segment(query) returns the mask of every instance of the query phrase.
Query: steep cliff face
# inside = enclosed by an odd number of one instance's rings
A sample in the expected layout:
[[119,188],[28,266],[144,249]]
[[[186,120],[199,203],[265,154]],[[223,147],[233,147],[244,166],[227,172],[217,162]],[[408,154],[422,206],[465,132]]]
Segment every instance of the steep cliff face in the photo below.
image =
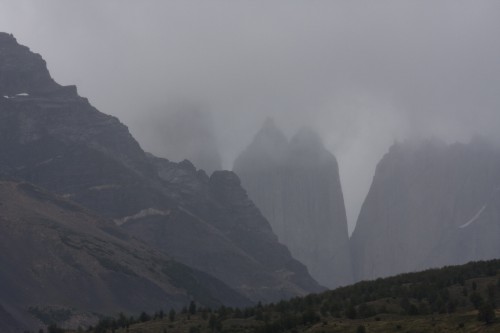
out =
[[0,33],[0,49],[2,60],[0,64],[0,91],[2,94],[0,97],[7,96],[13,96],[31,91],[52,91],[61,87],[50,77],[45,62],[40,55],[32,53],[27,47],[19,45],[12,35],[4,33]]
[[241,177],[244,188],[248,191],[249,195],[269,221],[279,240],[289,248],[293,256],[306,265],[310,273],[320,284],[330,287],[349,284],[352,280],[346,216],[337,163],[335,157],[325,149],[318,135],[310,130],[299,131],[289,142],[272,121],[268,120],[256,136],[253,142],[236,160],[234,170]]
[[500,220],[498,216],[498,191],[500,187],[500,149],[484,142],[477,141],[469,144],[455,144],[450,146],[436,142],[395,144],[378,165],[370,191],[364,203],[355,229],[351,239],[355,275],[356,279],[368,279],[437,266],[463,263],[471,260],[490,259],[500,256],[500,248],[498,240],[500,233]]
[[[172,249],[171,256],[217,277],[253,301],[269,301],[320,290],[308,273],[270,233],[268,223],[256,211],[251,202],[241,197],[242,203],[232,205],[229,195],[219,195],[222,190],[212,191],[217,185],[207,186],[214,181],[218,185],[218,178],[208,179],[205,173],[196,171],[189,162],[168,164],[168,170],[160,169],[155,158],[147,156],[125,127],[115,118],[101,113],[90,105],[86,99],[77,95],[75,87],[61,87],[52,81],[41,58],[16,42],[14,38],[6,34],[0,34],[0,68],[12,68],[31,68],[33,74],[13,87],[9,77],[0,76],[0,87],[11,87],[0,92],[0,173],[29,181],[76,202],[115,222],[146,241],[150,241],[162,249]],[[244,242],[260,245],[270,251],[271,262],[261,262],[262,256],[258,247],[246,247]],[[237,181],[226,189],[234,191],[242,190]],[[36,84],[30,81],[30,77],[37,77]],[[260,275],[255,273],[255,267],[261,269]],[[241,264],[251,261],[255,266]],[[214,252],[211,247],[218,247],[220,251]],[[235,226],[233,230],[226,230],[227,226]],[[159,236],[160,229],[166,237]],[[8,56],[19,53],[23,56]]]
[[0,331],[5,332],[18,332],[28,328],[35,329],[56,320],[58,324],[74,327],[92,324],[97,320],[96,314],[114,315],[121,311],[132,314],[146,310],[155,312],[159,309],[180,308],[193,299],[202,304],[216,306],[232,303],[243,305],[251,302],[211,276],[178,263],[156,250],[151,249],[126,234],[110,221],[101,218],[75,203],[52,194],[28,183],[5,180],[0,180],[0,267],[0,294]]

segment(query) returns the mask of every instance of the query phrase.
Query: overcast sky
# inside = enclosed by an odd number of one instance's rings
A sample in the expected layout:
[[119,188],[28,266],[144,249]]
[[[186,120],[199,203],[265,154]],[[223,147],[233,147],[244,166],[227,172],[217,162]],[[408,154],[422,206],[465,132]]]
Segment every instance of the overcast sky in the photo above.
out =
[[231,168],[233,159],[249,142],[267,115],[272,117],[290,135],[301,125],[309,125],[320,131],[328,148],[339,160],[341,176],[351,231],[370,184],[376,164],[395,140],[436,136],[449,142],[464,141],[477,134],[500,138],[500,1],[438,1],[368,1],[292,1],[183,0],[177,1],[69,0],[0,0],[0,31],[12,32],[19,41],[44,57],[54,78],[61,84],[77,84],[80,93],[103,112],[117,116],[124,122],[146,150],[154,151],[163,144],[151,139],[149,124],[171,106],[186,103],[212,112],[219,146],[226,168]]

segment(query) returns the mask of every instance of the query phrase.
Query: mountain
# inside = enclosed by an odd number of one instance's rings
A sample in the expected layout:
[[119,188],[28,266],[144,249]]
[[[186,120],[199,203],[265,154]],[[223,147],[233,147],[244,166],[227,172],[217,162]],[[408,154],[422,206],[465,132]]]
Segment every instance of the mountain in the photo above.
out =
[[239,183],[239,179],[231,172],[216,172],[209,178],[204,172],[195,170],[190,162],[172,163],[146,154],[121,122],[114,117],[103,114],[89,104],[88,100],[79,96],[74,86],[62,87],[52,80],[41,57],[18,43],[12,36],[2,33],[0,37],[0,166],[0,174],[27,181],[79,204],[105,218],[110,219],[139,238],[168,252],[171,257],[214,276],[245,297],[255,301],[271,301],[322,290],[309,275],[305,267],[292,258],[288,250],[278,242],[269,225],[246,195]]
[[137,241],[118,228],[113,222],[102,218],[69,200],[56,196],[29,183],[2,179],[0,185],[0,265],[0,331],[5,332],[18,332],[25,328],[37,328],[53,322],[73,327],[91,324],[98,319],[97,314],[114,315],[119,312],[134,313],[182,307],[192,300],[207,306],[219,306],[223,304],[247,305],[251,302],[208,274],[194,270]]
[[500,210],[500,147],[480,140],[475,140],[468,144],[458,144],[448,145],[435,141],[398,143],[394,145],[379,163],[368,195],[362,207],[359,218],[351,239],[356,279],[368,279],[446,265],[463,263],[472,260],[490,259],[500,257]]
[[312,130],[302,129],[289,141],[269,118],[250,144],[235,161],[234,170],[240,177],[251,198],[270,222],[273,229],[282,243],[288,246],[293,256],[306,265],[310,273],[320,284],[331,287],[352,283],[352,277],[348,239],[347,222],[337,162],[334,156],[324,147],[320,137]]
[[209,177],[201,170],[197,170],[188,160],[179,164],[155,157],[150,157],[163,181],[168,182],[171,195],[179,205],[177,209],[168,211],[164,214],[153,214],[136,219],[129,219],[121,225],[132,234],[163,250],[182,262],[218,277],[243,294],[254,300],[270,301],[304,294],[308,291],[317,291],[322,289],[308,275],[306,268],[291,257],[289,252],[283,245],[279,244],[267,221],[251,201],[241,186],[239,178],[231,171],[216,171]]

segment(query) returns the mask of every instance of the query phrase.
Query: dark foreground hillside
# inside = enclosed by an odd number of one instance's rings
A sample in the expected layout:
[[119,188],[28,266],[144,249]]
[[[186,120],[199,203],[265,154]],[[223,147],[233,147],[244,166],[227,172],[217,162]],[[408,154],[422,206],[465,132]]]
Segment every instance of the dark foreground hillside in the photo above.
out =
[[25,182],[6,180],[0,176],[0,253],[0,333],[13,333],[36,328],[46,324],[57,323],[66,327],[84,326],[95,323],[102,314],[112,314],[118,311],[133,313],[148,309],[153,310],[163,306],[178,308],[193,299],[210,306],[232,303],[246,305],[251,303],[226,285],[205,273],[190,268],[130,237],[110,221],[99,217],[72,201],[59,197]]
[[176,313],[167,311],[149,315],[143,314],[135,318],[104,319],[90,332],[134,332],[138,333],[189,332],[333,332],[500,332],[500,260],[492,260],[430,270],[360,283],[330,291],[268,305],[241,309],[222,307],[216,310],[197,307],[194,303],[187,305],[181,313]]

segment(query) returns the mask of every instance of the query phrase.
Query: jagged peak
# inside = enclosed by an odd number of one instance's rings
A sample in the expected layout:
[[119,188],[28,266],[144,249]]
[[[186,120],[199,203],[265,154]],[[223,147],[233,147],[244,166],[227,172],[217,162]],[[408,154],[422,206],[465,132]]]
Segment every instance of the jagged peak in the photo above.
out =
[[184,160],[178,163],[178,164],[181,168],[189,170],[191,172],[196,172],[196,168],[193,163],[189,160],[188,159],[184,159]]
[[323,141],[320,135],[316,131],[309,127],[301,127],[297,132],[292,138],[290,142],[290,145],[295,148],[310,149],[318,150],[319,149],[324,149]]
[[320,135],[312,128],[305,126],[298,130],[291,140],[288,140],[285,135],[277,126],[275,122],[272,118],[268,117],[252,142],[235,161],[234,170],[249,169],[254,169],[267,168],[271,166],[282,165],[314,165],[318,163],[322,163],[326,161],[336,163],[335,157],[331,152],[327,150]]
[[288,144],[288,140],[283,132],[276,124],[273,118],[267,117],[264,122],[261,128],[257,133],[252,144],[265,145],[271,144],[276,145],[283,145],[283,146]]
[[31,51],[28,47],[19,44],[13,35],[6,33],[0,33],[0,95],[5,96],[10,96],[27,93],[52,91],[61,87],[52,78],[47,68],[46,63],[40,55]]
[[262,126],[262,130],[263,129],[279,130],[273,117],[268,116],[264,121]]
[[331,170],[334,170],[338,168],[336,157],[326,148],[320,135],[313,129],[309,127],[301,127],[292,138],[290,142],[290,153],[287,162],[288,164],[298,166],[309,168],[310,167],[317,167],[321,165],[325,165],[329,168],[335,168]]
[[16,39],[13,35],[13,34],[8,33],[4,32],[0,32],[0,43],[11,43],[13,42],[17,44],[17,40]]
[[248,149],[252,150],[272,156],[287,149],[289,143],[287,138],[280,128],[278,128],[276,124],[272,118],[268,117],[263,124],[260,130],[258,131]]
[[249,167],[249,162],[253,168],[266,168],[271,164],[279,163],[285,159],[289,149],[289,143],[287,138],[283,132],[276,125],[272,118],[267,117],[262,126],[255,136],[253,140],[239,156],[235,161],[234,168],[236,170]]

